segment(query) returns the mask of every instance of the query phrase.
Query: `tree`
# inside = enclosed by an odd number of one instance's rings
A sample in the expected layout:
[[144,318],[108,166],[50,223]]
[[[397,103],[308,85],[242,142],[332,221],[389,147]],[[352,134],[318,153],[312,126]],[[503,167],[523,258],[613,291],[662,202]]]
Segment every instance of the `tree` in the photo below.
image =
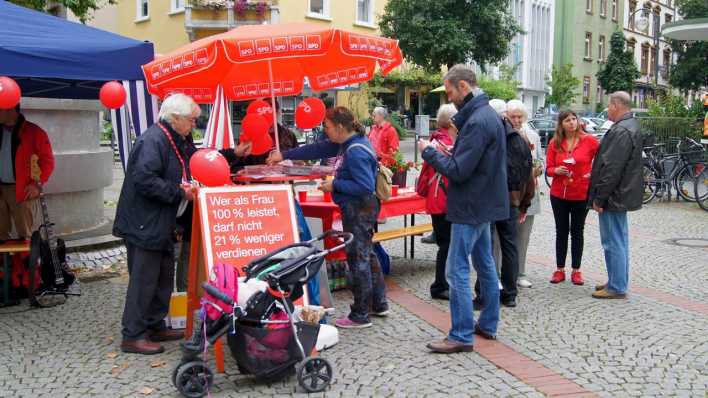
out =
[[546,81],[551,90],[551,94],[546,99],[546,103],[556,105],[560,108],[571,104],[573,99],[577,94],[578,87],[580,83],[579,79],[572,75],[573,64],[566,64],[558,68],[553,64],[551,79]]
[[106,4],[116,4],[117,0],[36,0],[8,0],[11,2],[21,6],[41,11],[46,11],[48,3],[53,3],[65,6],[68,9],[83,23],[91,19],[91,12],[99,9]]
[[508,10],[508,0],[388,0],[379,22],[379,27],[385,36],[398,39],[400,48],[409,60],[431,71],[439,71],[442,65],[450,67],[457,63],[464,63],[472,59],[479,65],[497,63],[507,56],[510,40],[522,30]]
[[641,75],[634,61],[633,53],[625,50],[625,37],[620,31],[616,31],[612,34],[610,42],[611,48],[606,64],[597,72],[596,76],[602,88],[610,93],[618,91],[623,91],[631,93],[636,79]]
[[[704,41],[688,42],[676,40],[669,40],[672,49],[677,56],[676,64],[671,68],[669,80],[674,87],[684,90],[698,90],[702,87],[708,85],[708,42]],[[683,19],[700,18],[704,18],[708,17],[708,2],[705,0],[677,0],[676,5],[679,13]]]

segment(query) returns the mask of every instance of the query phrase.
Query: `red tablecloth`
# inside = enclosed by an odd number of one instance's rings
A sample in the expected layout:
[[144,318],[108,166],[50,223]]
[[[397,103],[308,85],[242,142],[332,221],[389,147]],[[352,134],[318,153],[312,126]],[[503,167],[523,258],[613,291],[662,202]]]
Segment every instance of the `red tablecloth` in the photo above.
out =
[[234,182],[247,183],[280,183],[287,182],[310,181],[323,179],[326,177],[321,175],[308,175],[304,176],[298,175],[283,175],[271,176],[259,178],[255,178],[248,175],[232,175],[232,179]]
[[[426,212],[425,205],[425,199],[414,192],[409,193],[403,193],[389,199],[381,204],[381,209],[379,215],[379,219],[383,219],[391,217],[413,215]],[[340,217],[339,208],[334,202],[326,202],[318,198],[313,200],[308,200],[300,203],[303,213],[305,217],[318,218],[322,220],[323,232],[332,229],[334,219]],[[327,259],[344,259],[344,252],[329,255]],[[327,238],[325,242],[326,247],[334,247],[338,242]]]

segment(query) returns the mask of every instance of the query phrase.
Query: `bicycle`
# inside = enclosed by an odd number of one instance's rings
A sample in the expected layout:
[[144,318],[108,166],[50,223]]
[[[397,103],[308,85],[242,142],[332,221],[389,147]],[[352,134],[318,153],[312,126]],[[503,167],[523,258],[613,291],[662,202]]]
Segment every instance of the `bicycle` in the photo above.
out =
[[703,171],[700,167],[705,149],[693,139],[685,138],[671,140],[677,142],[675,154],[666,154],[661,150],[665,144],[654,144],[644,147],[645,157],[643,167],[644,191],[643,204],[651,202],[655,197],[666,197],[670,202],[672,195],[672,187],[676,192],[678,196],[687,201],[696,201],[694,195],[694,181],[699,173]]
[[703,210],[708,211],[708,167],[706,167],[708,164],[705,160],[704,162],[698,164],[696,167],[697,174],[694,180],[694,196],[696,200],[699,205]]

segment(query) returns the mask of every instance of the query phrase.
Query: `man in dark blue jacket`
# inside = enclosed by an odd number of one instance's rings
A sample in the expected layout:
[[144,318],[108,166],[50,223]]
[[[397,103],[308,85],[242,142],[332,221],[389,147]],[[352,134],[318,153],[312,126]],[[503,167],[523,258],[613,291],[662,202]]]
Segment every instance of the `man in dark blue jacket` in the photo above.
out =
[[188,163],[185,138],[193,128],[201,111],[191,98],[182,94],[174,94],[164,101],[160,110],[160,121],[138,137],[131,152],[117,208],[113,234],[126,240],[129,282],[122,322],[122,351],[143,354],[157,354],[165,350],[158,342],[184,338],[181,331],[167,329],[163,320],[167,314],[174,283],[174,238],[178,211],[193,199]]
[[[473,334],[489,339],[495,339],[499,317],[499,301],[498,278],[492,254],[490,231],[490,223],[509,218],[509,200],[507,188],[505,130],[501,120],[489,104],[489,97],[478,88],[475,74],[468,66],[456,65],[448,71],[444,78],[444,85],[448,98],[459,110],[453,121],[460,132],[450,157],[443,155],[429,141],[421,140],[419,144],[423,159],[437,171],[449,179],[447,220],[452,223],[451,239],[446,267],[446,277],[449,284],[450,306],[452,326],[445,340],[428,343],[428,348],[435,352],[450,353],[473,350]],[[476,328],[473,313],[472,292],[470,288],[470,254],[481,285],[481,294],[490,300],[481,313]]]

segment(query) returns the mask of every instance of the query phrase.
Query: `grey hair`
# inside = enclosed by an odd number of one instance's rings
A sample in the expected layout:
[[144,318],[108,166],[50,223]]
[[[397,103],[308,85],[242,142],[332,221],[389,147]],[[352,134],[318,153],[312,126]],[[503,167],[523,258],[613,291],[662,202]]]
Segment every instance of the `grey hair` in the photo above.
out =
[[452,104],[444,104],[439,107],[436,117],[437,119],[438,126],[443,127],[449,127],[453,116],[457,113],[456,107]]
[[463,64],[457,64],[448,70],[443,79],[444,81],[448,81],[454,85],[457,86],[460,81],[464,81],[468,83],[471,87],[477,87],[476,73],[469,67]]
[[631,109],[632,104],[630,95],[624,91],[617,91],[610,94],[609,98],[609,102],[627,109]]
[[517,99],[513,99],[513,100],[508,101],[506,105],[506,109],[507,113],[513,112],[516,111],[520,111],[524,116],[524,118],[528,119],[528,112],[526,107],[523,102]]
[[508,107],[507,103],[504,101],[500,99],[493,99],[489,101],[489,105],[500,115],[508,111],[507,107]]
[[199,110],[199,107],[191,97],[181,93],[176,93],[167,97],[162,103],[159,113],[159,119],[172,123],[174,116],[189,116],[194,112],[195,108]]
[[389,117],[388,116],[388,111],[383,107],[375,107],[372,113],[374,114],[378,114],[385,118]]

